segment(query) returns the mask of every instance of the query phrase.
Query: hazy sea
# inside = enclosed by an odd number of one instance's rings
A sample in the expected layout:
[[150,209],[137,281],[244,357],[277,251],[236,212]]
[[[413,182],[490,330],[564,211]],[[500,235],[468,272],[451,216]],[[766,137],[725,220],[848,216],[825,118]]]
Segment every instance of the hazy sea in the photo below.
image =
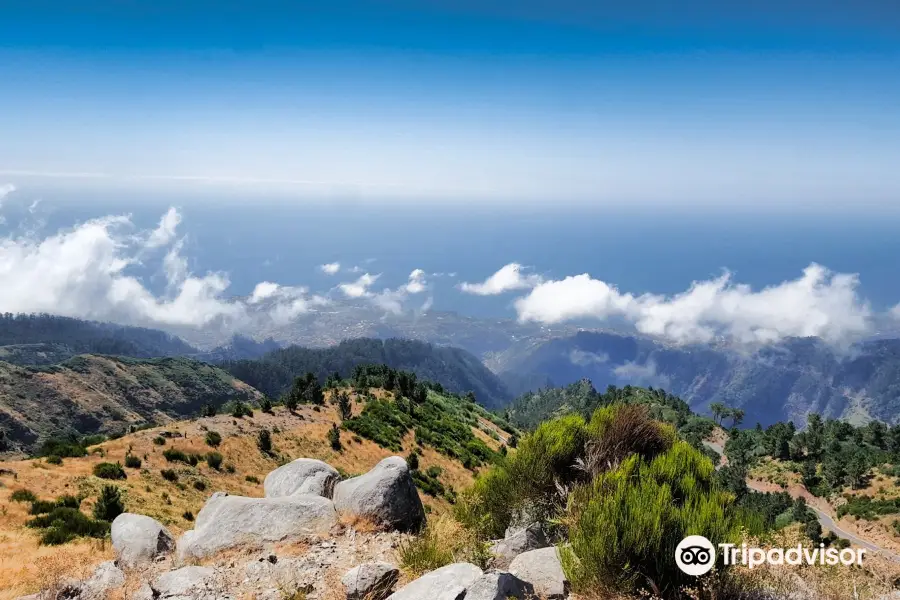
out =
[[[457,311],[476,316],[510,316],[512,295],[495,298],[468,297],[453,288],[459,280],[480,281],[507,263],[517,261],[550,278],[589,273],[629,292],[676,293],[687,289],[692,281],[718,276],[727,267],[738,281],[759,287],[798,277],[809,262],[817,262],[833,270],[860,274],[862,292],[878,310],[900,302],[900,222],[897,218],[793,213],[754,215],[736,212],[578,209],[556,210],[382,207],[351,204],[290,206],[247,198],[246,203],[118,197],[100,200],[79,200],[78,195],[47,194],[39,206],[48,231],[96,216],[131,213],[138,227],[153,227],[170,204],[179,206],[184,216],[180,231],[187,236],[185,251],[194,272],[217,270],[230,273],[233,294],[246,294],[262,280],[323,290],[358,276],[347,272],[332,278],[318,271],[316,266],[330,261],[382,275],[375,288],[398,286],[415,267],[441,276],[432,276],[435,309]],[[17,226],[14,207],[6,206],[7,228]]]

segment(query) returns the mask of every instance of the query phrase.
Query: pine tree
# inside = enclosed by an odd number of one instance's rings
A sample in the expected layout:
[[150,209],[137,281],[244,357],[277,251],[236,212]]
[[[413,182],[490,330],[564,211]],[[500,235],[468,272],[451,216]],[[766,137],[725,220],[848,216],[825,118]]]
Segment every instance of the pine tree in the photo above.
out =
[[93,515],[96,520],[111,522],[118,516],[125,511],[121,497],[119,488],[113,485],[104,485],[93,509]]

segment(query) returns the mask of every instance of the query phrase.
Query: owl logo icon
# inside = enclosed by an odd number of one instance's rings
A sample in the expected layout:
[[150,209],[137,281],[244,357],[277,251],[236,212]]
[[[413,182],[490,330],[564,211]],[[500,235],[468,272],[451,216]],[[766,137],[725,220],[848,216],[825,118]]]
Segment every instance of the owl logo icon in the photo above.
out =
[[679,543],[675,551],[675,560],[677,565],[684,573],[694,576],[699,576],[705,574],[711,570],[715,563],[716,555],[714,546],[706,537],[693,535],[695,536],[688,536]]

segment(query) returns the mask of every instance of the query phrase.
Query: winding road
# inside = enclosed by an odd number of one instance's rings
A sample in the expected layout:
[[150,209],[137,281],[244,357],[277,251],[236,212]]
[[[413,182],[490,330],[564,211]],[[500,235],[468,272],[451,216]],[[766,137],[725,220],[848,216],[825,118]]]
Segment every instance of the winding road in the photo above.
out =
[[[879,546],[875,544],[841,528],[830,515],[813,505],[807,504],[816,514],[820,524],[824,530],[829,530],[833,532],[837,535],[848,540],[853,544],[869,551],[877,553],[895,562],[900,563],[900,555],[888,549]],[[724,457],[724,449],[723,445],[715,442],[705,441],[703,443]],[[769,491],[756,482],[748,481],[747,483],[749,488],[759,492]],[[721,464],[716,467],[717,469],[722,466]],[[794,493],[790,495],[797,497]]]

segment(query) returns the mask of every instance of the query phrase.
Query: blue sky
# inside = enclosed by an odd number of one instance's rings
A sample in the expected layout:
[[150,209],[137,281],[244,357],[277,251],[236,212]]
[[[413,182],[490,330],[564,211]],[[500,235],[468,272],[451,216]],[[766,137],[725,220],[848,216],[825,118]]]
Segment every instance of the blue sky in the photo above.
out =
[[4,1],[0,10],[0,183],[172,191],[207,186],[301,199],[324,193],[352,193],[379,200],[477,201],[631,205],[644,204],[774,207],[784,204],[894,206],[900,193],[900,7],[888,2],[757,2],[746,11],[721,2],[668,3],[403,1],[385,2],[77,2],[32,2]]

